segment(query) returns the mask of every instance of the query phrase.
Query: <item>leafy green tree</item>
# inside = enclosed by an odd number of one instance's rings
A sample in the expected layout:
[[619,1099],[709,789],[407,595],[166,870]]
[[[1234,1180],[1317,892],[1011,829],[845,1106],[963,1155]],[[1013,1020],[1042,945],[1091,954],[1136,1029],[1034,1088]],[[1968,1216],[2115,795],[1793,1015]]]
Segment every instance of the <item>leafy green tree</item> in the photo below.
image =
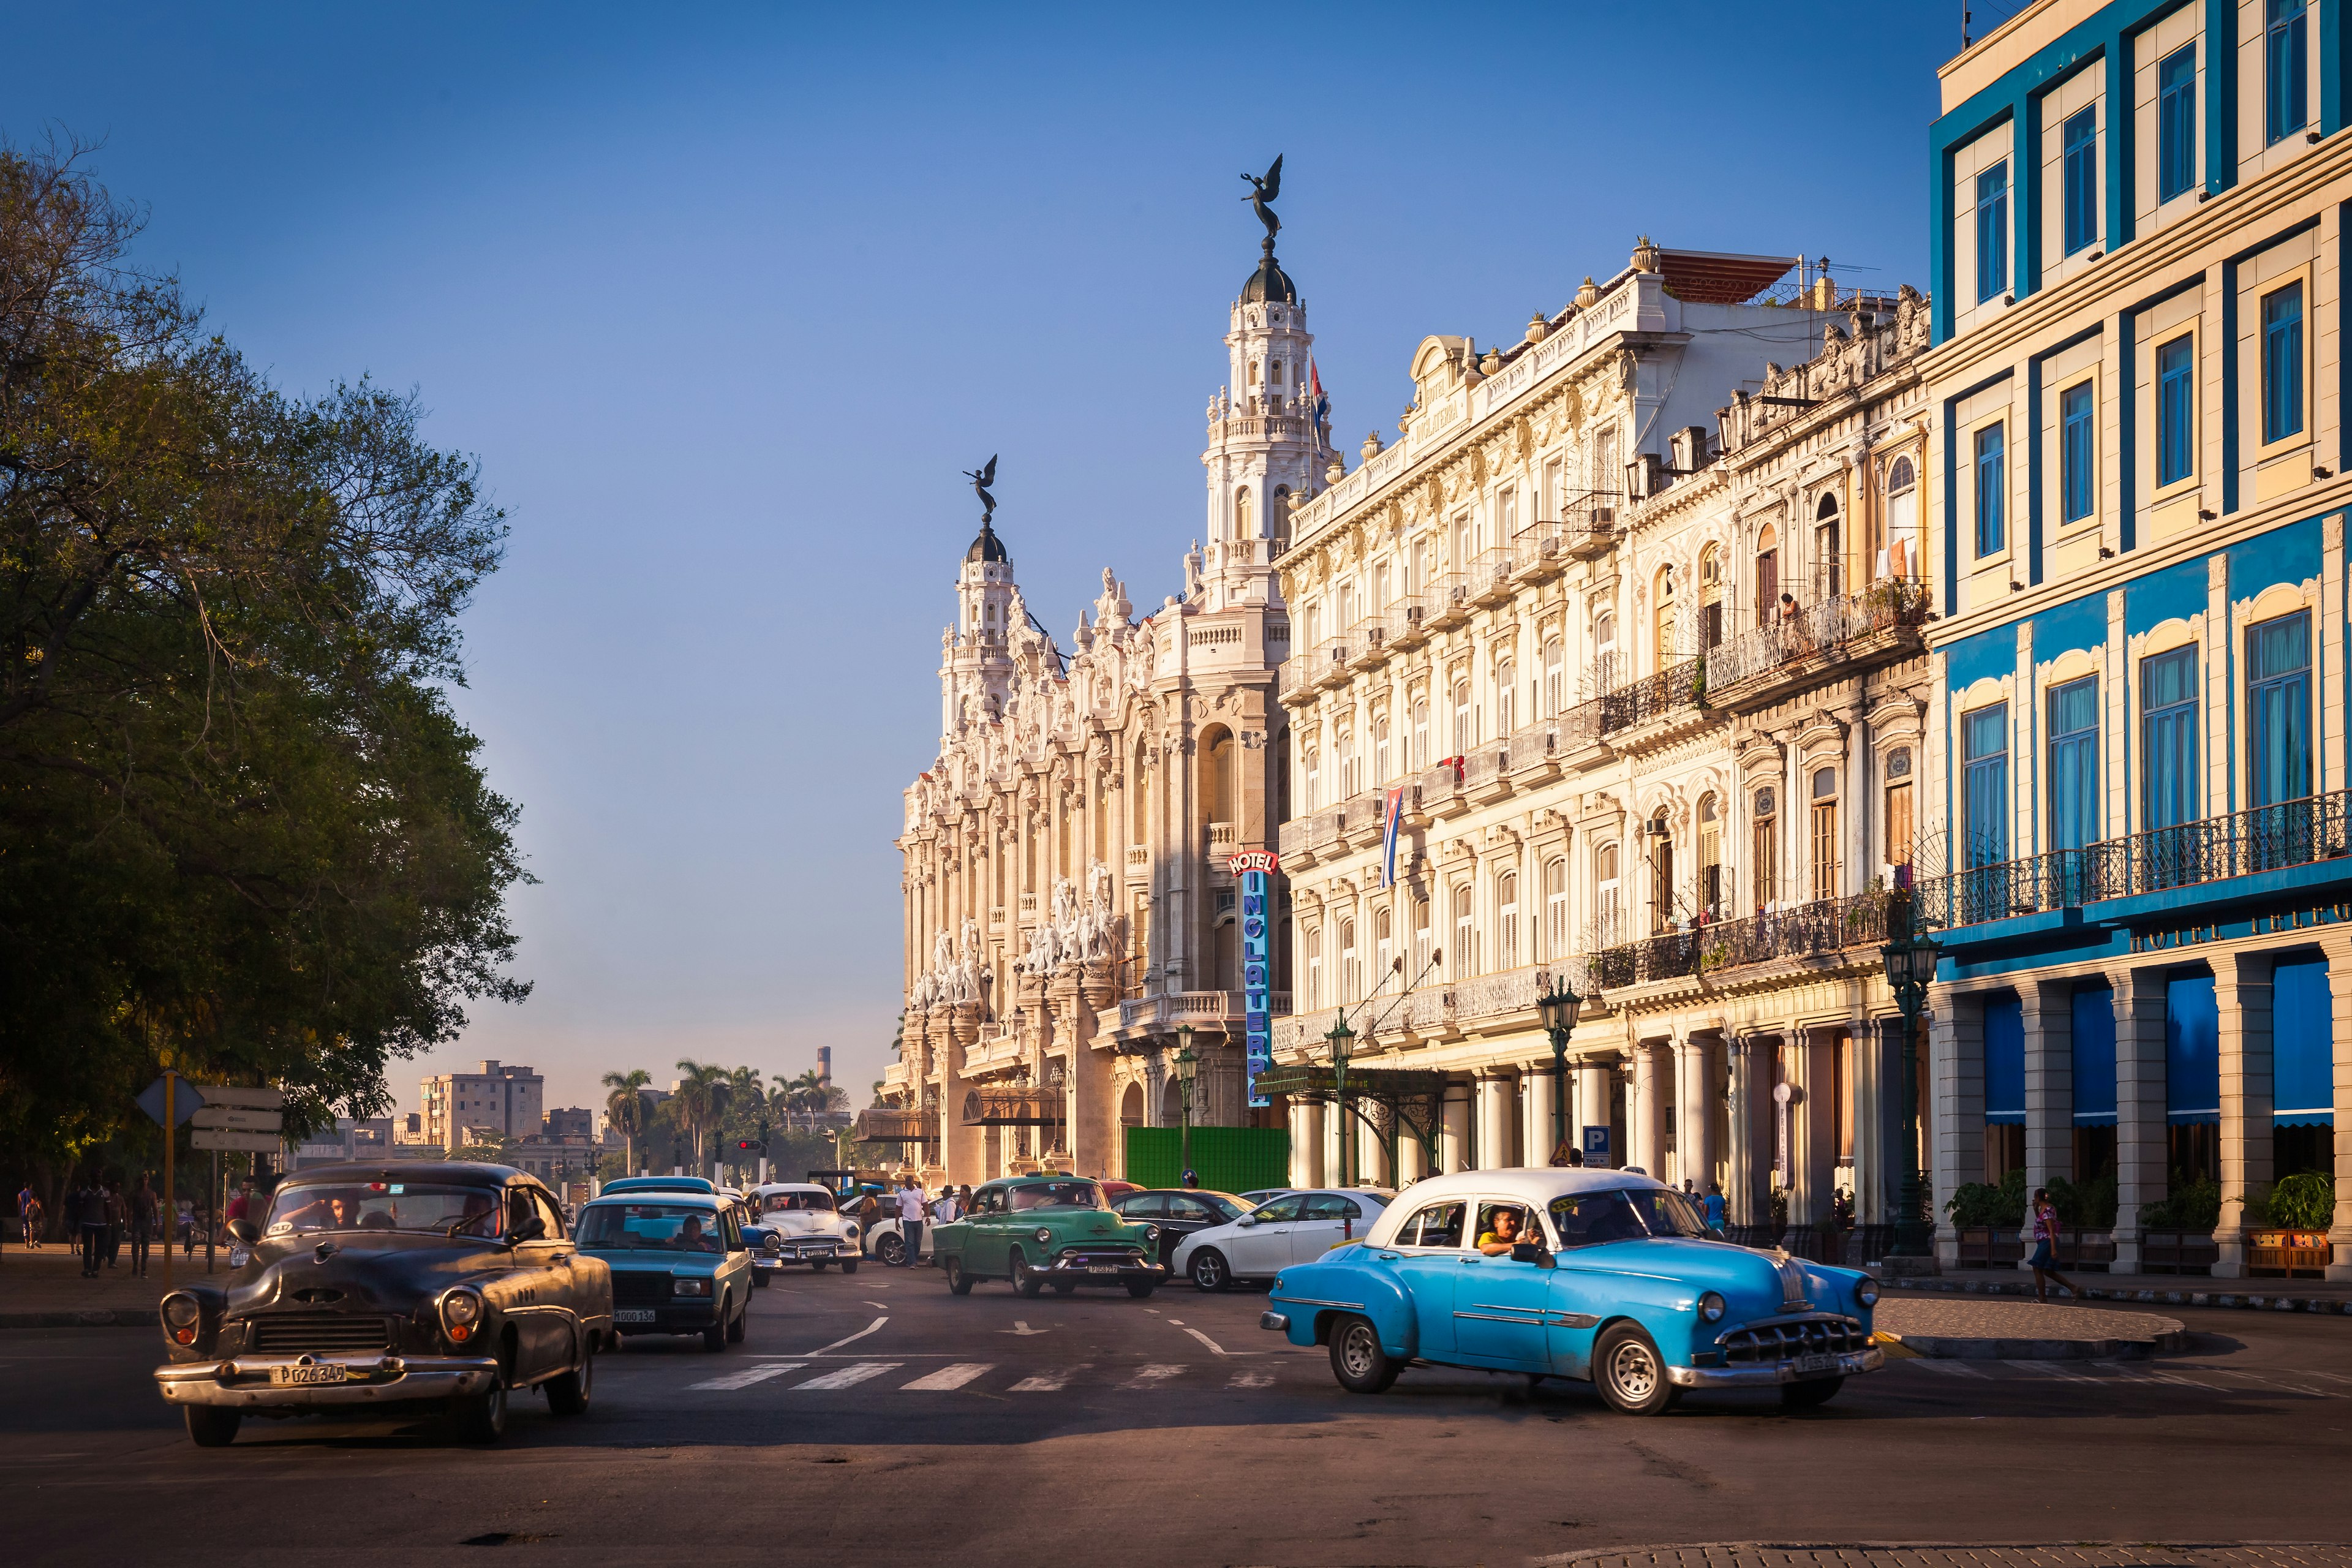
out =
[[607,1071],[601,1081],[609,1092],[605,1105],[609,1123],[622,1132],[625,1142],[624,1173],[633,1173],[638,1169],[637,1155],[639,1143],[650,1120],[648,1102],[644,1092],[651,1084],[650,1075],[643,1068],[633,1068],[626,1071]]
[[709,1145],[721,1121],[731,1093],[732,1079],[728,1070],[714,1064],[703,1064],[683,1058],[676,1064],[680,1079],[673,1100],[678,1123],[691,1145],[697,1173],[707,1172],[710,1163]]

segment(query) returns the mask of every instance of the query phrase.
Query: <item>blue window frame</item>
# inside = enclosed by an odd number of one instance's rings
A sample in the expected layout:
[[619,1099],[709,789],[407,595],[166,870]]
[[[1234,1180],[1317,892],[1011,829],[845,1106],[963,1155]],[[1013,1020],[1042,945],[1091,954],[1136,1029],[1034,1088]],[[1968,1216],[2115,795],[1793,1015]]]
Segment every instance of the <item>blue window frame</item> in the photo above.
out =
[[2008,276],[2008,219],[2009,188],[2008,165],[2005,160],[1978,174],[1976,184],[1976,266],[1977,300],[1981,303],[2006,293]]
[[2197,178],[2196,125],[2197,121],[2196,46],[2193,42],[2163,59],[2158,66],[2158,200],[2167,202],[2194,187]]
[[2263,441],[2267,445],[2302,433],[2304,426],[2304,289],[2300,280],[2263,297],[2261,301]]
[[2265,115],[2266,144],[2274,144],[2305,127],[2309,117],[2306,26],[2306,0],[2267,0],[2265,43]]
[[2194,476],[2195,468],[2195,376],[2193,336],[2183,335],[2159,346],[2156,355],[2157,366],[2158,485],[2168,485]]
[[2004,864],[2010,858],[2009,723],[2007,703],[1998,703],[1961,716],[1963,864],[1966,868],[1959,879],[1958,921],[1964,924],[2003,918],[2011,912]]
[[2299,864],[2310,858],[2312,768],[2310,678],[2310,619],[2307,612],[2298,612],[2250,626],[2246,639],[2249,803],[2256,808],[2252,824],[2254,863],[2263,866]]
[[2100,835],[2098,741],[2099,723],[2097,678],[2086,677],[2052,689],[2047,694],[2049,739],[2050,848],[2077,851],[2096,841]]
[[2070,256],[2095,244],[2099,237],[2098,187],[2096,152],[2096,109],[2086,109],[2066,120],[2062,127],[2063,153],[2063,254]]
[[1974,437],[1974,463],[1975,552],[1979,559],[2000,552],[2005,543],[2005,474],[2004,424],[1996,422],[1979,430]]
[[2147,885],[2158,888],[2179,885],[2193,875],[2191,828],[2200,813],[2198,658],[2195,647],[2186,647],[2141,660],[2143,825],[2147,830]]
[[2063,389],[2060,395],[2061,522],[2072,523],[2092,516],[2095,509],[2096,470],[2095,404],[2093,383],[2086,381]]

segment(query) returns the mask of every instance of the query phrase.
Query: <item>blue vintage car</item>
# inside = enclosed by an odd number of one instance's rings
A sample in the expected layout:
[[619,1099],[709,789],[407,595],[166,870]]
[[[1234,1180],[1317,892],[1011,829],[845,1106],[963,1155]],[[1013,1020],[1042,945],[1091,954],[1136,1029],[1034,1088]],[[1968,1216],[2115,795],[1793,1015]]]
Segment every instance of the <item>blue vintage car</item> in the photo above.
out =
[[1328,1345],[1337,1381],[1353,1392],[1383,1392],[1407,1364],[1439,1364],[1592,1382],[1607,1403],[1627,1414],[1661,1414],[1687,1389],[1777,1387],[1788,1406],[1814,1407],[1833,1397],[1846,1377],[1884,1366],[1870,1322],[1879,1291],[1869,1275],[1732,1245],[1707,1229],[1689,1198],[1649,1177],[1614,1170],[1550,1169],[1469,1172],[1416,1183],[1383,1212],[1359,1243],[1281,1270],[1261,1323],[1301,1346]]
[[700,1334],[708,1350],[718,1352],[745,1338],[753,1279],[751,1258],[731,1203],[719,1194],[644,1187],[614,1194],[609,1188],[579,1212],[574,1234],[582,1250],[603,1260],[611,1269],[614,1326],[622,1334]]

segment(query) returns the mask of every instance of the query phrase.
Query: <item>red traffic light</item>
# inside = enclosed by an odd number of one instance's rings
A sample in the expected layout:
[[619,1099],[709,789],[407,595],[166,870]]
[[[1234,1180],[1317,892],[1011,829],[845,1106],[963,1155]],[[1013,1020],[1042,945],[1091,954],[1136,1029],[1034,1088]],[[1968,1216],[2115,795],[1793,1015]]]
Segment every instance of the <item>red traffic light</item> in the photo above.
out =
[[761,1146],[755,1141],[751,1140],[738,1140],[736,1146],[739,1150],[749,1151]]

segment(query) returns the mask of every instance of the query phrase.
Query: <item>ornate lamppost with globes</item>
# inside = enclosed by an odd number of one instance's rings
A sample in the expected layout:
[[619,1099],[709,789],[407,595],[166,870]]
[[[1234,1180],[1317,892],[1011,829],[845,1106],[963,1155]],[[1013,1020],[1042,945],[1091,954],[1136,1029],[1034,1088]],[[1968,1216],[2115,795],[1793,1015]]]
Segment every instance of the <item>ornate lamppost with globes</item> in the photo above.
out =
[[1928,1199],[1921,1163],[1916,1038],[1917,1025],[1941,951],[1937,945],[1916,936],[1906,908],[1899,911],[1899,922],[1890,922],[1890,941],[1881,949],[1885,976],[1904,1021],[1900,1152],[1902,1178],[1891,1258],[1925,1258],[1932,1256],[1932,1222],[1927,1211]]
[[1563,976],[1555,976],[1550,990],[1538,998],[1537,1006],[1553,1051],[1552,1075],[1554,1094],[1553,1118],[1555,1133],[1553,1157],[1560,1158],[1567,1142],[1567,1093],[1565,1084],[1565,1060],[1569,1038],[1579,1019],[1582,999],[1570,988]]

